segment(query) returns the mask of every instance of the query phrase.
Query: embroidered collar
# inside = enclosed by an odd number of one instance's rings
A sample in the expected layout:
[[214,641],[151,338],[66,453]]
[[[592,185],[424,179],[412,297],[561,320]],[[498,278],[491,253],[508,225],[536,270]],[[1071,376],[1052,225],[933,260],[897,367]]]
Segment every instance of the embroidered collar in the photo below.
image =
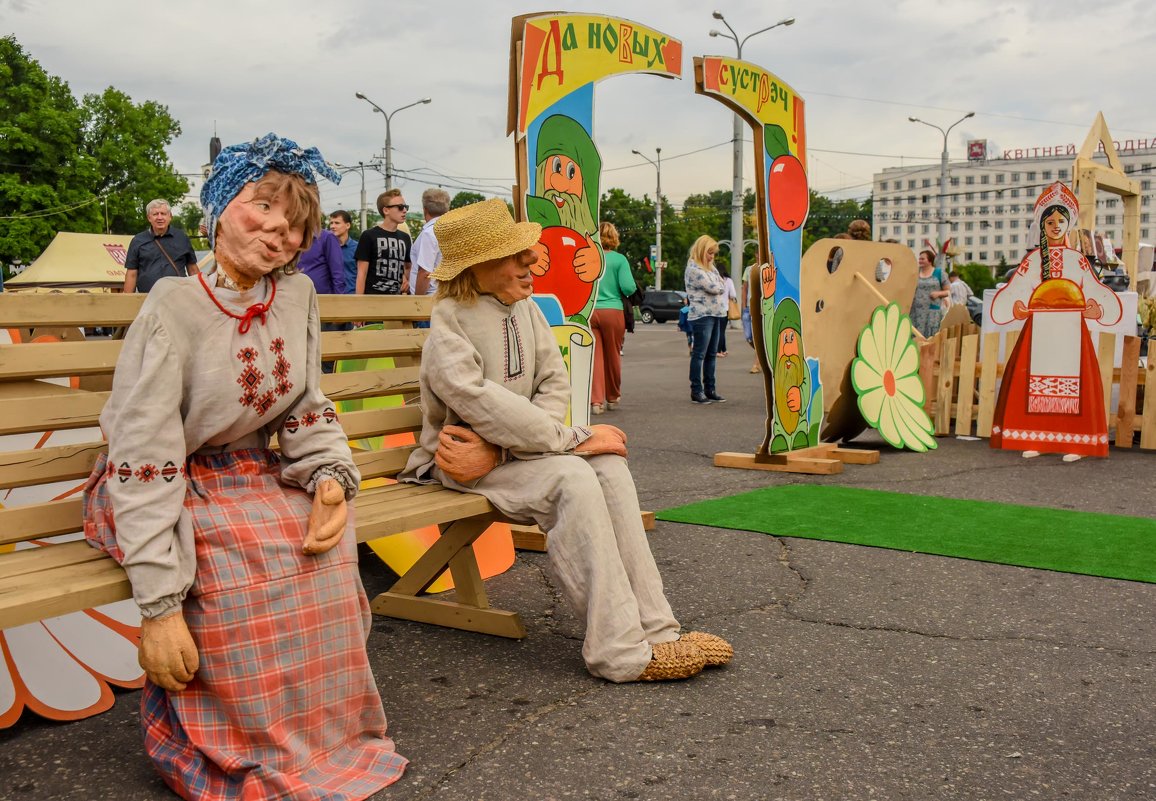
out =
[[250,329],[254,319],[259,319],[262,325],[266,325],[266,316],[271,309],[276,295],[276,280],[270,280],[270,293],[268,301],[263,303],[259,302],[248,307],[243,314],[234,313],[224,306],[215,296],[205,279],[203,273],[197,273],[200,283],[212,301],[220,311],[232,318],[240,321],[238,328],[239,334],[246,334]]

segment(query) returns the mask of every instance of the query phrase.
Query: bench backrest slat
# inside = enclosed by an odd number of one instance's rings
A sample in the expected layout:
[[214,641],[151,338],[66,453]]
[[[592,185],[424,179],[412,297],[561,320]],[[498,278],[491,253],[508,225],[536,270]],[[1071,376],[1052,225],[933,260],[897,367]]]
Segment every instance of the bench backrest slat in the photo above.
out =
[[0,451],[0,487],[13,488],[30,486],[58,481],[81,479],[88,477],[97,458],[106,449],[103,441],[15,451]]
[[107,340],[103,341],[86,341],[0,345],[0,381],[109,374],[114,371],[122,342]]
[[82,428],[97,425],[99,415],[111,392],[86,392],[73,390],[71,395],[30,396],[23,398],[0,399],[0,435],[33,432]]
[[0,546],[40,539],[80,531],[82,521],[82,502],[80,496],[76,496],[61,500],[10,508],[0,509]]
[[[129,325],[135,318],[145,298],[144,294],[124,295],[117,293],[57,293],[53,294],[6,292],[0,294],[0,326],[7,328],[68,327],[116,327]],[[327,322],[340,322],[385,320],[410,322],[430,319],[432,299],[428,297],[394,296],[318,295],[318,305],[322,319]]]

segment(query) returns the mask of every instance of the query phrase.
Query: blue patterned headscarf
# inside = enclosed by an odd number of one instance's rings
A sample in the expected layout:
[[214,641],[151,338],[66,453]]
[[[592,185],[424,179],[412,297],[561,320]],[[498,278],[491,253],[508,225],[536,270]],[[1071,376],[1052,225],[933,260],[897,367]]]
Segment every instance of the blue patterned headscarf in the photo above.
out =
[[214,162],[210,175],[203,185],[200,197],[211,247],[215,247],[215,235],[217,222],[225,208],[247,183],[258,180],[271,170],[298,175],[311,184],[317,183],[316,173],[336,184],[340,182],[340,175],[326,163],[316,147],[304,149],[292,140],[270,133],[249,143],[229,146],[223,149]]

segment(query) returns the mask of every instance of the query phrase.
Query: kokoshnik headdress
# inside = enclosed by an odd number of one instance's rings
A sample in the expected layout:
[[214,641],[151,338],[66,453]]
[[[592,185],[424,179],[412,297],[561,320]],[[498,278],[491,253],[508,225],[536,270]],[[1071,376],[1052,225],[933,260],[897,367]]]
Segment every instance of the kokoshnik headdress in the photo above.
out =
[[[1062,206],[1068,213],[1069,231],[1078,226],[1079,208],[1077,198],[1071,190],[1061,182],[1057,181],[1046,187],[1036,200],[1033,211],[1033,230],[1040,236],[1040,252],[1042,276],[1043,280],[1049,280],[1053,271],[1050,250],[1043,232],[1043,220],[1046,210],[1054,206]],[[1054,271],[1059,273],[1059,264]]]

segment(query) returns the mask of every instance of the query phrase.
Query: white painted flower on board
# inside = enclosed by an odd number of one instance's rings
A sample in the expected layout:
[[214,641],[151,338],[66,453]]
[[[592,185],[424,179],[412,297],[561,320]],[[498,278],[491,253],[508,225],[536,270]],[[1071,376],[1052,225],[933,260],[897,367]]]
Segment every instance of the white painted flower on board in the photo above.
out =
[[922,407],[925,396],[919,373],[919,351],[914,341],[909,317],[901,312],[896,303],[876,308],[868,325],[859,336],[857,354],[851,365],[851,380],[858,397],[858,406],[866,422],[878,431],[888,443],[895,447],[924,452],[937,447],[932,422]]

